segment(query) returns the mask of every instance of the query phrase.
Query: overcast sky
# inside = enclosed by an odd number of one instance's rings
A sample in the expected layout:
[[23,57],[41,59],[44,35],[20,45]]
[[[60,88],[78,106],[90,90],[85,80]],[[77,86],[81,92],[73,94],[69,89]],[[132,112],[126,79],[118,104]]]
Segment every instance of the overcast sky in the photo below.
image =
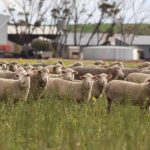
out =
[[[142,0],[134,0],[136,1],[136,3],[134,8],[134,12],[133,13],[133,8],[129,8],[124,11],[122,10],[120,14],[120,16],[126,17],[125,18],[126,22],[134,22],[138,20],[140,21],[141,17],[142,19],[144,15],[145,16],[147,17],[143,20],[145,21],[143,22],[150,23],[150,0],[145,0],[145,5],[143,6],[141,6],[141,1],[144,1]],[[89,12],[96,8],[97,8],[97,2],[100,0],[82,0],[82,1],[84,2],[88,5],[87,6],[86,8],[90,11]],[[94,12],[93,15],[92,19],[90,19],[90,22],[93,23],[97,22],[98,17],[99,13],[98,10]],[[5,5],[3,3],[4,0],[0,0],[0,13],[3,13],[4,8],[5,10]],[[123,1],[125,2],[125,7],[129,7],[131,2],[131,1],[135,1],[133,0],[122,0]],[[87,17],[83,16],[80,21],[82,24],[82,21]],[[6,0],[9,1],[12,5],[14,2],[14,0]],[[52,0],[53,1],[53,5],[56,5],[56,2],[57,0],[54,1]],[[49,17],[49,14],[46,14],[45,17]],[[78,0],[76,1],[79,2],[81,1],[81,0]],[[115,0],[116,2],[121,0],[119,0]],[[22,0],[17,0],[20,1]],[[39,0],[34,0],[37,1]],[[112,1],[113,1],[113,0],[109,0]],[[47,0],[49,1],[51,0]],[[50,9],[51,11],[51,8]]]

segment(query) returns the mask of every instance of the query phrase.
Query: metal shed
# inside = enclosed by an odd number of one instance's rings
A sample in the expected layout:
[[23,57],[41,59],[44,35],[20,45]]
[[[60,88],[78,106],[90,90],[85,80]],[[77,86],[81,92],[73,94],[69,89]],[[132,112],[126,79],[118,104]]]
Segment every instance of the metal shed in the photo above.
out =
[[7,25],[9,20],[9,16],[4,15],[0,14],[0,44],[6,44],[8,40],[7,35]]
[[97,60],[100,59],[117,60],[138,60],[139,58],[138,49],[133,47],[129,47],[115,46],[93,46],[95,47],[91,46],[93,47],[83,47],[81,48],[81,52],[83,55],[83,59],[93,59]]

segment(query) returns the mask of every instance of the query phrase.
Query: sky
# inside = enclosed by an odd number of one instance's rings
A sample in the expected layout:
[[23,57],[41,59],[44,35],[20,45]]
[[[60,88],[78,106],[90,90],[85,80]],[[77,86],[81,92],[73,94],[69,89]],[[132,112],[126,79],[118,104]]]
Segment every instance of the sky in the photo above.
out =
[[[150,23],[150,0],[145,0],[145,5],[141,5],[141,2],[144,0],[115,0],[116,2],[120,1],[124,1],[126,3],[120,7],[122,11],[120,13],[118,16],[118,18],[124,18],[124,19],[126,23],[131,22],[129,23],[140,22],[144,17],[144,22],[146,23]],[[82,2],[85,3],[86,3],[86,8],[89,12],[89,13],[95,10],[93,14],[93,17],[88,21],[91,23],[96,23],[98,21],[99,17],[100,14],[98,10],[96,10],[98,1],[101,1],[99,0],[76,0],[78,1],[76,2],[81,4],[77,7],[80,9],[82,5],[81,6]],[[0,0],[0,13],[3,13],[4,8],[5,10],[5,5],[3,3],[4,0]],[[82,15],[80,19],[79,18],[81,24],[83,22],[86,20],[86,16],[84,15]],[[46,18],[50,18],[50,13],[48,13],[44,15]],[[134,6],[134,10],[133,12],[133,7],[131,7],[131,3],[133,2],[136,2]],[[50,1],[54,1],[53,6],[57,5],[57,3],[56,1],[60,1],[59,0],[55,0],[55,1],[52,0]],[[5,0],[8,1],[13,5],[14,1],[15,0]],[[37,1],[39,0],[35,0],[33,1]],[[108,1],[112,1],[114,0],[110,0]],[[17,0],[20,1],[22,0]],[[4,13],[7,14],[9,13]],[[17,14],[16,17],[17,19]],[[46,9],[46,6],[45,7]],[[108,21],[109,23],[109,20]]]

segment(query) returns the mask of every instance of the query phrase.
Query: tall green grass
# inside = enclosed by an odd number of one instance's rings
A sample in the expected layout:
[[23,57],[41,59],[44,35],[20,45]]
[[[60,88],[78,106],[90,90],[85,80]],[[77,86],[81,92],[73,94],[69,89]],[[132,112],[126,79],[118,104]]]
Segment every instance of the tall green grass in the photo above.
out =
[[150,114],[143,112],[137,107],[129,105],[125,105],[114,107],[113,111],[110,115],[106,113],[105,103],[105,99],[102,98],[95,102],[91,103],[87,103],[79,104],[75,103],[72,99],[67,98],[59,99],[53,95],[51,98],[45,98],[40,101],[36,102],[26,103],[21,103],[21,102],[14,106],[12,106],[0,103],[0,149],[5,150],[15,150],[26,149],[35,150],[40,149],[47,150],[45,149],[60,150],[117,150],[150,150]]

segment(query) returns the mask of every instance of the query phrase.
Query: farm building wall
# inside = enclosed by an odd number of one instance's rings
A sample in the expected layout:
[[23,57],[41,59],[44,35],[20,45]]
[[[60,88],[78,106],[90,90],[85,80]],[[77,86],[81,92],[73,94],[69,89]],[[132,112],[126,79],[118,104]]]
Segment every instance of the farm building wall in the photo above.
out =
[[138,49],[143,52],[143,58],[145,59],[149,59],[150,61],[150,45],[137,45]]
[[139,58],[138,49],[133,47],[128,47],[112,46],[101,46],[97,47],[82,47],[81,49],[81,53],[83,53],[83,59],[96,59],[96,60],[100,59],[117,60],[138,60]]
[[0,44],[6,44],[7,42],[7,38],[8,40],[7,35],[7,25],[9,18],[9,17],[4,15],[0,15]]

